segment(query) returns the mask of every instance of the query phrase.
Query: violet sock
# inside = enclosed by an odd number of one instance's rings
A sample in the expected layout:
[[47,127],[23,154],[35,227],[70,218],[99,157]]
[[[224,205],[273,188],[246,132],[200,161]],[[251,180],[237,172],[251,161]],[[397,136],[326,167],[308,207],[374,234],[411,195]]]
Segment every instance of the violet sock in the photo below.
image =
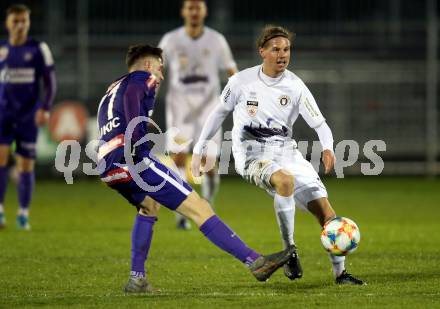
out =
[[157,221],[157,217],[149,216],[143,216],[139,214],[136,217],[132,232],[132,236],[131,241],[132,241],[131,256],[131,276],[145,276],[145,262],[147,258],[149,251],[153,234],[153,224]]
[[8,169],[5,165],[4,167],[0,167],[0,204],[3,204],[4,200],[4,198],[8,182]]
[[235,257],[245,264],[249,265],[261,255],[251,249],[240,239],[238,235],[233,231],[218,217],[215,215],[206,220],[200,227],[200,231],[214,244],[222,250],[227,252]]
[[32,195],[34,187],[35,177],[35,176],[34,172],[23,172],[19,174],[19,178],[17,190],[18,190],[18,195],[19,205],[21,209],[27,209],[29,208]]

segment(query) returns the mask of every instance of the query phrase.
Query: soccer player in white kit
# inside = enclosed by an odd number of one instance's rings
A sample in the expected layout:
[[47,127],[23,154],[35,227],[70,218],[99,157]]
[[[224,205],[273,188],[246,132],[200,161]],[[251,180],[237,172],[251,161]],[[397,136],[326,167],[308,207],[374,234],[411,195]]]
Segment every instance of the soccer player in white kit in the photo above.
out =
[[[170,77],[166,99],[166,121],[167,129],[178,128],[177,134],[167,134],[167,150],[172,153],[172,157],[179,171],[181,177],[186,180],[186,158],[194,145],[192,141],[197,141],[205,120],[217,104],[220,92],[220,86],[219,71],[226,71],[229,76],[233,75],[237,70],[232,54],[227,42],[222,34],[204,25],[204,21],[207,15],[207,7],[204,0],[183,0],[181,14],[184,20],[184,26],[178,28],[165,34],[158,45],[163,51],[164,63]],[[212,204],[219,184],[219,175],[213,170],[203,177],[202,188],[202,196]],[[189,221],[177,214],[177,228],[190,229]],[[213,138],[219,145],[222,140],[222,133],[220,130]]]
[[[299,115],[316,131],[322,146],[322,159],[326,174],[331,171],[335,162],[332,133],[309,90],[300,78],[287,69],[290,59],[292,34],[282,27],[269,25],[265,27],[257,41],[257,45],[263,64],[246,69],[232,76],[222,93],[220,102],[208,117],[193,152],[192,173],[196,176],[200,175],[201,159],[205,152],[209,141],[229,113],[233,111],[232,148],[237,172],[248,181],[264,189],[274,197],[274,207],[285,247],[295,247],[294,238],[294,223],[295,205],[312,213],[322,225],[337,217],[327,198],[327,191],[313,167],[302,155],[297,148],[297,143],[292,137],[292,127]],[[334,275],[338,284],[363,284],[363,282],[345,271],[345,257],[328,254],[332,263]],[[284,268],[284,273],[291,280],[302,277],[302,269],[296,251]]]

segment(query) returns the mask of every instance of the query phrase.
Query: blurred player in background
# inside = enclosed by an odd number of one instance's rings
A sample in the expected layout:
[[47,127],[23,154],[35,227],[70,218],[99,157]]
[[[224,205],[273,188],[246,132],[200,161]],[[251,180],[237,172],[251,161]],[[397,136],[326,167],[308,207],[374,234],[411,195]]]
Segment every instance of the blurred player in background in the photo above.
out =
[[[49,113],[55,93],[56,86],[54,68],[54,62],[50,51],[46,43],[37,41],[27,36],[30,26],[30,9],[24,5],[11,5],[6,12],[6,27],[9,35],[8,40],[0,41],[0,227],[5,227],[5,220],[3,204],[8,180],[8,171],[7,166],[12,142],[15,141],[16,151],[16,165],[19,173],[18,182],[18,194],[19,208],[17,218],[17,224],[20,229],[30,230],[29,219],[29,208],[35,181],[34,168],[38,127],[45,125],[49,118]],[[40,84],[42,80],[45,95],[40,95]]]
[[[273,272],[287,262],[291,253],[288,249],[269,256],[262,256],[251,249],[219,218],[215,214],[208,203],[203,199],[184,181],[176,174],[153,157],[147,143],[136,144],[148,133],[149,116],[153,113],[156,91],[163,78],[162,67],[162,50],[148,45],[137,45],[129,48],[126,59],[129,73],[117,79],[111,84],[98,106],[98,122],[101,138],[105,143],[99,147],[98,156],[100,163],[105,162],[106,167],[101,176],[101,180],[118,192],[138,209],[132,233],[131,273],[124,291],[135,293],[155,292],[145,278],[145,262],[147,258],[153,234],[153,226],[157,220],[158,203],[194,221],[204,235],[214,244],[224,251],[232,255],[248,266],[254,276],[261,281],[267,280]],[[141,164],[146,168],[139,173],[133,170],[133,164]],[[143,121],[131,127],[142,116]],[[123,152],[128,145],[129,151]],[[127,141],[128,136],[132,139]]]
[[[178,135],[167,137],[167,150],[171,152],[174,161],[182,178],[186,179],[186,164],[188,155],[193,147],[193,144],[198,138],[205,119],[216,105],[220,94],[220,84],[219,71],[226,71],[230,77],[237,72],[236,65],[227,42],[222,34],[204,25],[207,14],[207,7],[204,0],[183,0],[181,14],[184,20],[184,25],[164,35],[159,44],[164,53],[164,63],[170,76],[168,91],[166,98],[166,118],[167,130],[173,127],[179,129]],[[212,170],[206,174],[202,181],[202,196],[212,204],[215,195],[218,189],[220,179],[219,174]],[[177,227],[183,229],[190,229],[190,224],[183,217],[177,216]],[[222,133],[220,129],[213,138],[219,145],[222,140]]]
[[[292,33],[283,28],[275,26],[266,26],[257,41],[257,45],[263,64],[242,71],[231,77],[221,96],[221,101],[207,119],[193,152],[192,171],[195,176],[200,174],[201,158],[207,141],[212,138],[228,114],[232,111],[234,124],[232,132],[233,153],[237,172],[250,182],[264,189],[274,197],[274,206],[284,245],[295,249],[294,236],[294,226],[295,204],[313,214],[322,226],[337,216],[327,198],[327,192],[322,182],[310,163],[304,159],[298,150],[296,141],[292,137],[292,128],[299,115],[316,131],[323,149],[322,158],[326,173],[331,171],[335,162],[332,133],[309,90],[300,78],[287,69],[290,59]],[[337,284],[363,284],[363,282],[345,271],[345,256],[330,255]],[[295,251],[284,269],[285,275],[292,280],[302,277],[302,270],[297,253]]]

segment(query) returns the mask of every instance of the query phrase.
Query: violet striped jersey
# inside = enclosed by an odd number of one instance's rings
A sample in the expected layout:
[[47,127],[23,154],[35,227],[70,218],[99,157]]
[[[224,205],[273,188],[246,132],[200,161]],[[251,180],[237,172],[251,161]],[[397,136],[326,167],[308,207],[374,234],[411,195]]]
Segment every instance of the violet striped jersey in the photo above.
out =
[[[105,143],[100,146],[98,150],[98,159],[105,159],[106,165],[104,174],[110,170],[116,168],[113,163],[125,163],[124,152],[125,136],[126,130],[131,121],[137,117],[151,117],[153,112],[156,86],[156,80],[153,74],[143,71],[134,71],[115,80],[108,88],[101,100],[98,109],[97,117],[100,139]],[[131,144],[133,145],[147,134],[147,121],[141,121],[135,127],[131,137]],[[146,144],[142,144],[136,147],[135,155],[141,158],[149,155],[150,150]]]
[[[0,41],[0,111],[3,110],[14,117],[33,112],[38,108],[42,107],[49,110],[54,94],[54,80],[50,76],[54,68],[54,62],[50,50],[46,43],[29,38],[25,43],[19,46],[11,46],[7,40]],[[46,93],[45,99],[40,97],[40,82],[43,77]]]

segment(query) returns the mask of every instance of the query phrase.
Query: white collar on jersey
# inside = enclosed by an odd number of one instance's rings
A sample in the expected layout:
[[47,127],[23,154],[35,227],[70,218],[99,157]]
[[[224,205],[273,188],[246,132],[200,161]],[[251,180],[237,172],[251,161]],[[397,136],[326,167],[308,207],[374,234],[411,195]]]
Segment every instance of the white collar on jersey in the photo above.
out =
[[265,74],[262,69],[263,68],[262,65],[261,65],[258,71],[258,77],[266,86],[270,87],[274,86],[280,82],[285,76],[285,71],[278,77],[273,78]]

